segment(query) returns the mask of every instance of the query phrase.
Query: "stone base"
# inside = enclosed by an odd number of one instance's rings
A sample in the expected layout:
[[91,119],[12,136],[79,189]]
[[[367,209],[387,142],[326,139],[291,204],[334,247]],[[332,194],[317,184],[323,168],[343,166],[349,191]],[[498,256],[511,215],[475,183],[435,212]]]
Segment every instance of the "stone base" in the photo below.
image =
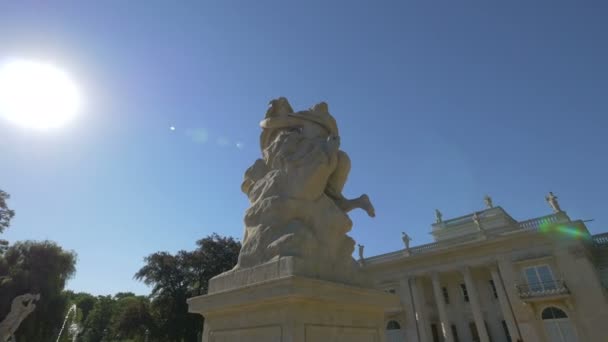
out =
[[298,258],[289,256],[290,257],[282,257],[264,264],[249,268],[235,269],[221,274],[212,278],[209,283],[208,293],[212,294],[216,292],[229,290],[245,286],[251,284],[265,282],[273,279],[282,278],[290,276],[296,276],[313,279],[322,279],[328,281],[356,286],[371,287],[371,283],[364,278],[360,272],[356,272],[356,268],[360,267],[353,261],[349,268],[328,275],[324,274],[318,265]]
[[189,311],[203,315],[205,319],[203,338],[203,342],[384,342],[384,312],[400,305],[398,297],[384,292],[325,281],[295,276],[287,276],[188,299]]

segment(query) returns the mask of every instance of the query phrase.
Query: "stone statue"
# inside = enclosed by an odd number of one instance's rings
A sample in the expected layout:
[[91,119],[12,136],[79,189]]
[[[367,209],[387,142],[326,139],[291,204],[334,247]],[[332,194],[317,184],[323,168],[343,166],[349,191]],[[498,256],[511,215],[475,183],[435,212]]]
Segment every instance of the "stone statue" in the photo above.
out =
[[340,149],[340,138],[337,123],[329,112],[327,103],[322,102],[307,110],[294,112],[287,99],[281,97],[270,102],[265,118],[260,124],[262,130],[260,141],[262,156],[245,173],[241,189],[248,196],[250,203],[245,215],[245,230],[243,244],[235,270],[256,266],[285,257],[295,257],[303,264],[314,265],[315,276],[328,276],[336,281],[348,278],[355,241],[346,235],[353,225],[347,213],[356,208],[364,209],[370,217],[375,217],[375,210],[368,196],[364,194],[354,199],[347,199],[342,193],[351,165],[348,155]]
[[483,231],[484,229],[482,227],[480,218],[477,212],[475,212],[472,217],[472,219],[476,226],[479,231]]
[[0,322],[0,342],[6,342],[15,333],[22,322],[36,307],[35,302],[40,299],[40,295],[25,294],[16,297],[13,299],[10,312],[2,322]]
[[359,260],[361,263],[364,259],[364,245],[359,244],[357,245],[358,247]]
[[412,240],[410,236],[404,232],[402,232],[402,239],[406,249],[407,250],[409,251],[410,247],[410,241]]
[[442,213],[437,209],[435,209],[436,223],[441,223],[443,222],[442,217]]
[[489,195],[485,195],[484,198],[484,202],[487,209],[490,209],[494,207],[492,199]]
[[558,202],[558,197],[556,196],[551,192],[548,192],[550,193],[546,196],[546,200],[551,207],[553,209],[554,213],[558,213],[562,212]]

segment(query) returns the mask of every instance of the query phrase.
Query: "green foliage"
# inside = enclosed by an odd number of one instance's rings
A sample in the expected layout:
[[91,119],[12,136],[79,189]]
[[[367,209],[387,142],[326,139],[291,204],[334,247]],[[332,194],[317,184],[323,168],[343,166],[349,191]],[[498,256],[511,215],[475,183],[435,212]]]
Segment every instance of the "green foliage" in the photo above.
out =
[[159,252],[152,254],[145,258],[145,265],[135,274],[135,278],[152,287],[152,300],[151,307],[153,316],[156,322],[154,336],[163,341],[177,341],[194,342],[202,331],[202,318],[198,315],[188,313],[186,298],[203,294],[207,292],[209,280],[214,276],[231,269],[236,263],[241,246],[239,242],[230,237],[222,237],[215,233],[197,241],[197,248],[193,251],[180,251],[174,255],[167,252]]
[[189,285],[187,281],[190,277],[187,261],[189,257],[189,252],[180,251],[175,255],[165,252],[157,252],[145,258],[146,264],[135,276],[136,279],[141,280],[146,284],[152,286],[152,308],[159,324],[156,332],[163,341],[180,341],[185,337],[202,329],[200,321],[187,312],[186,299],[190,297]]
[[[31,241],[17,242],[0,253],[0,318],[8,313],[12,298],[23,293],[40,293],[41,297],[34,312],[22,323],[16,334],[17,341],[55,341],[69,308],[75,304],[77,309],[74,319],[83,329],[77,340],[87,342],[117,341],[126,342],[143,342],[148,331],[149,342],[191,342],[200,341],[203,320],[200,316],[188,313],[187,298],[207,293],[209,280],[214,276],[230,269],[236,264],[241,244],[232,238],[213,234],[198,241],[194,251],[180,251],[175,254],[164,252],[153,253],[145,258],[145,265],[136,273],[135,278],[152,287],[151,297],[138,296],[129,292],[120,292],[112,296],[95,296],[82,292],[64,291],[65,283],[75,272],[76,256],[74,252],[66,251],[52,241],[35,242]],[[70,318],[59,342],[70,342],[69,330]],[[0,192],[3,197],[0,205],[4,204],[8,195]],[[11,211],[10,218],[15,214]]]
[[5,317],[9,311],[12,298],[25,293],[38,293],[42,296],[36,305],[36,310],[25,319],[16,334],[17,340],[22,341],[47,341],[50,336],[56,336],[63,321],[63,317],[68,305],[68,299],[63,290],[66,282],[75,272],[76,255],[72,252],[66,251],[53,242],[47,241],[38,242],[30,241],[23,241],[10,246],[4,254],[0,261],[0,274],[5,274],[9,277],[0,288],[0,317]]
[[85,293],[78,293],[74,301],[81,315],[81,320],[86,321],[90,313],[93,309],[96,302],[97,301],[95,297],[89,294]]
[[206,294],[208,290],[208,284],[210,279],[215,276],[231,269],[236,265],[241,246],[240,242],[231,237],[223,237],[213,232],[213,234],[197,241],[198,248],[185,256],[185,265],[187,268],[188,283],[191,291],[191,295],[196,296]]
[[[9,209],[6,201],[10,198],[9,194],[1,190],[0,191],[0,235],[9,227],[11,219],[13,218],[15,214],[13,210]],[[0,239],[0,258],[8,248],[9,244],[7,240]],[[0,288],[4,281],[8,280],[5,275],[1,273],[2,269],[0,267]]]
[[141,340],[147,330],[151,331],[154,330],[154,324],[150,309],[150,303],[147,298],[139,296],[131,296],[127,297],[123,297],[117,300],[112,325],[112,331],[123,339],[128,339],[133,341],[137,341]]
[[4,230],[8,228],[11,220],[14,216],[14,211],[8,208],[6,201],[10,198],[9,194],[1,190],[0,191],[0,234],[4,232]]
[[99,342],[106,336],[111,336],[111,329],[110,331],[112,317],[114,313],[114,299],[110,296],[98,296],[93,308],[84,323],[84,329],[82,335],[84,341],[91,342]]
[[[77,341],[97,342],[104,341],[143,342],[146,330],[153,331],[154,323],[151,313],[149,299],[144,296],[138,296],[129,292],[120,292],[113,296],[93,296],[87,293],[74,293],[70,291],[64,291],[71,305],[76,304],[77,310],[75,321],[82,328]],[[59,342],[71,342],[71,335],[65,330]],[[68,326],[72,321],[71,317],[68,321]],[[156,341],[150,337],[149,342]]]

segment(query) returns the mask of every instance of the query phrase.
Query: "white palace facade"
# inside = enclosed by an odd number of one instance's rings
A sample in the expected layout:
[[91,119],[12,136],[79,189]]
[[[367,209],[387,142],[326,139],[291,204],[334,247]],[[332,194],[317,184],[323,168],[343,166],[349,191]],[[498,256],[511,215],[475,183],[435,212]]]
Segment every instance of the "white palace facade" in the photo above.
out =
[[518,342],[608,342],[608,233],[591,236],[582,220],[572,220],[555,202],[554,214],[519,222],[512,218],[502,207],[492,207],[491,202],[486,210],[452,219],[442,220],[439,212],[437,222],[432,225],[433,243],[409,247],[409,237],[404,235],[405,248],[396,252],[359,259],[362,269],[373,280],[375,288],[399,295],[400,305],[386,309],[386,342],[406,341],[427,342]]

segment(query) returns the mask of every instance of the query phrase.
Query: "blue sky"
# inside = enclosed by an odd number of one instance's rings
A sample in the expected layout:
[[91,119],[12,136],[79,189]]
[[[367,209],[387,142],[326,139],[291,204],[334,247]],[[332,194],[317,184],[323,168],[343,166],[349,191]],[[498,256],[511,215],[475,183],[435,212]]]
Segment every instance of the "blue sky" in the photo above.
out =
[[101,295],[124,290],[147,294],[148,288],[132,279],[146,255],[161,250],[193,249],[196,240],[213,232],[242,237],[242,217],[248,201],[239,189],[244,171],[258,156],[259,123],[270,99],[285,95],[296,109],[303,109],[325,100],[340,126],[343,150],[348,152],[354,164],[345,191],[347,196],[369,193],[378,214],[374,220],[359,212],[351,214],[355,224],[351,235],[372,255],[402,248],[401,230],[412,236],[414,245],[430,242],[429,230],[437,207],[448,219],[482,209],[486,192],[515,218],[522,220],[551,213],[543,198],[549,190],[559,195],[562,207],[574,218],[596,220],[587,225],[593,233],[606,231],[608,144],[608,43],[607,2],[361,1],[196,1],[176,3],[163,1],[45,2],[1,2],[0,7],[0,58],[20,57],[50,61],[68,71],[79,84],[85,97],[85,107],[79,119],[54,132],[32,132],[0,121],[0,188],[12,194],[10,205],[17,213],[12,226],[2,237],[11,241],[50,239],[78,253],[77,274],[68,287]]

